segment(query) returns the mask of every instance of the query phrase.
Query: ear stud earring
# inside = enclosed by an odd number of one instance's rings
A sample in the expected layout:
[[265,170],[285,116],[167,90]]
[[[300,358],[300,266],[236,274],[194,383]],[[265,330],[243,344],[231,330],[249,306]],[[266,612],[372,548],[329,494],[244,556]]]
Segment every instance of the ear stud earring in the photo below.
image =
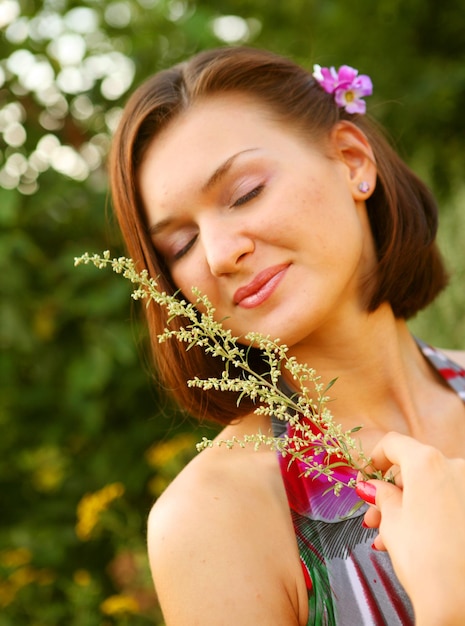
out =
[[358,185],[358,190],[362,193],[368,193],[368,192],[370,189],[370,184],[366,181],[361,181]]

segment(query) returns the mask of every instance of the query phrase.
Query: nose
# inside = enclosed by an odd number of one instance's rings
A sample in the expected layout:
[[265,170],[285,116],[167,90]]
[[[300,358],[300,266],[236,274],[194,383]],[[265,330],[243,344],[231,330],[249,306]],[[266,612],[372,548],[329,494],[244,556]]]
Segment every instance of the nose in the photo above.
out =
[[205,257],[212,274],[218,277],[234,273],[238,271],[246,257],[254,251],[255,246],[253,237],[245,233],[239,224],[235,225],[223,221],[219,222],[204,224],[200,234],[203,246]]

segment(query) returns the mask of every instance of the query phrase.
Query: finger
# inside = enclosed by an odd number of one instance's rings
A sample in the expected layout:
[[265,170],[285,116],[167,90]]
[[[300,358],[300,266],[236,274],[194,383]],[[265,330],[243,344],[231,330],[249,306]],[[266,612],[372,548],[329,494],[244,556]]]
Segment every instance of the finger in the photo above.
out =
[[399,487],[403,487],[403,481],[400,467],[396,464],[395,464],[386,469],[378,469],[373,466],[366,466],[364,469],[364,473],[358,471],[356,482],[364,482],[370,480],[383,479]]
[[376,481],[376,506],[380,509],[382,514],[384,514],[387,507],[400,507],[402,503],[402,489],[398,486],[392,483],[383,481]]
[[397,486],[389,482],[378,480],[371,480],[366,482],[362,481],[356,484],[356,492],[359,497],[369,504],[374,506],[384,515],[389,513],[393,509],[399,510],[402,503],[402,490]]
[[382,535],[377,535],[377,536],[374,540],[372,546],[373,549],[377,551],[386,551],[387,549],[385,545],[381,536]]
[[380,524],[381,518],[381,514],[379,510],[372,506],[370,506],[367,510],[364,515],[364,525],[369,528],[378,528]]
[[388,472],[394,464],[402,468],[403,472],[408,471],[409,463],[419,455],[421,450],[425,446],[408,436],[394,432],[390,432],[383,437],[374,448],[370,456],[372,465],[378,470],[384,473]]
[[396,464],[390,467],[384,474],[384,479],[389,483],[393,484],[398,487],[402,489],[403,487],[403,482],[401,468]]

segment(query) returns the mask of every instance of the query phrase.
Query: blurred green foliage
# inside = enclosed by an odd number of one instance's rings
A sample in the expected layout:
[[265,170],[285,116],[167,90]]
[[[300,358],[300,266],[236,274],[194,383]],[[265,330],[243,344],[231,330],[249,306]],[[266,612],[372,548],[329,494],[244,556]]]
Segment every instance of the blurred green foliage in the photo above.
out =
[[450,347],[463,347],[465,316],[463,237],[465,226],[463,172],[465,164],[463,141],[465,126],[465,15],[460,1],[338,0],[220,0],[114,0],[75,2],[68,0],[0,0],[0,270],[1,282],[0,321],[0,489],[0,626],[70,626],[163,624],[151,586],[145,550],[145,520],[153,500],[193,454],[194,443],[203,433],[192,435],[192,425],[169,405],[153,384],[143,351],[144,331],[130,307],[129,286],[111,274],[73,266],[74,256],[108,248],[116,255],[123,249],[107,209],[106,153],[122,106],[130,89],[150,74],[205,47],[240,43],[268,47],[307,64],[351,64],[374,77],[375,91],[368,108],[388,128],[402,154],[432,186],[444,205],[440,236],[448,261],[457,268],[450,291],[412,325],[427,340]]

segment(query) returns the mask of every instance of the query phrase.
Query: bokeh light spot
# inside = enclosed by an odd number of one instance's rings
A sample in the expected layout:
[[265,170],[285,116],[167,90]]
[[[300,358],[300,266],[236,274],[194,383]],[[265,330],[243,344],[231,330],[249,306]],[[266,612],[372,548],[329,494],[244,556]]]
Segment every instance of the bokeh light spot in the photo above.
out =
[[249,36],[249,28],[246,20],[241,17],[233,15],[226,15],[214,19],[212,25],[213,31],[216,36],[223,41],[229,43],[234,43],[247,40]]
[[48,49],[51,55],[57,59],[61,65],[76,65],[80,63],[84,57],[86,52],[86,44],[82,36],[76,33],[65,33],[61,35],[50,44]]
[[112,2],[106,7],[104,15],[106,21],[108,25],[114,28],[123,28],[129,25],[132,16],[131,9],[130,5],[126,2]]
[[19,16],[20,10],[19,3],[15,0],[3,0],[0,3],[0,28],[3,28],[15,20]]

